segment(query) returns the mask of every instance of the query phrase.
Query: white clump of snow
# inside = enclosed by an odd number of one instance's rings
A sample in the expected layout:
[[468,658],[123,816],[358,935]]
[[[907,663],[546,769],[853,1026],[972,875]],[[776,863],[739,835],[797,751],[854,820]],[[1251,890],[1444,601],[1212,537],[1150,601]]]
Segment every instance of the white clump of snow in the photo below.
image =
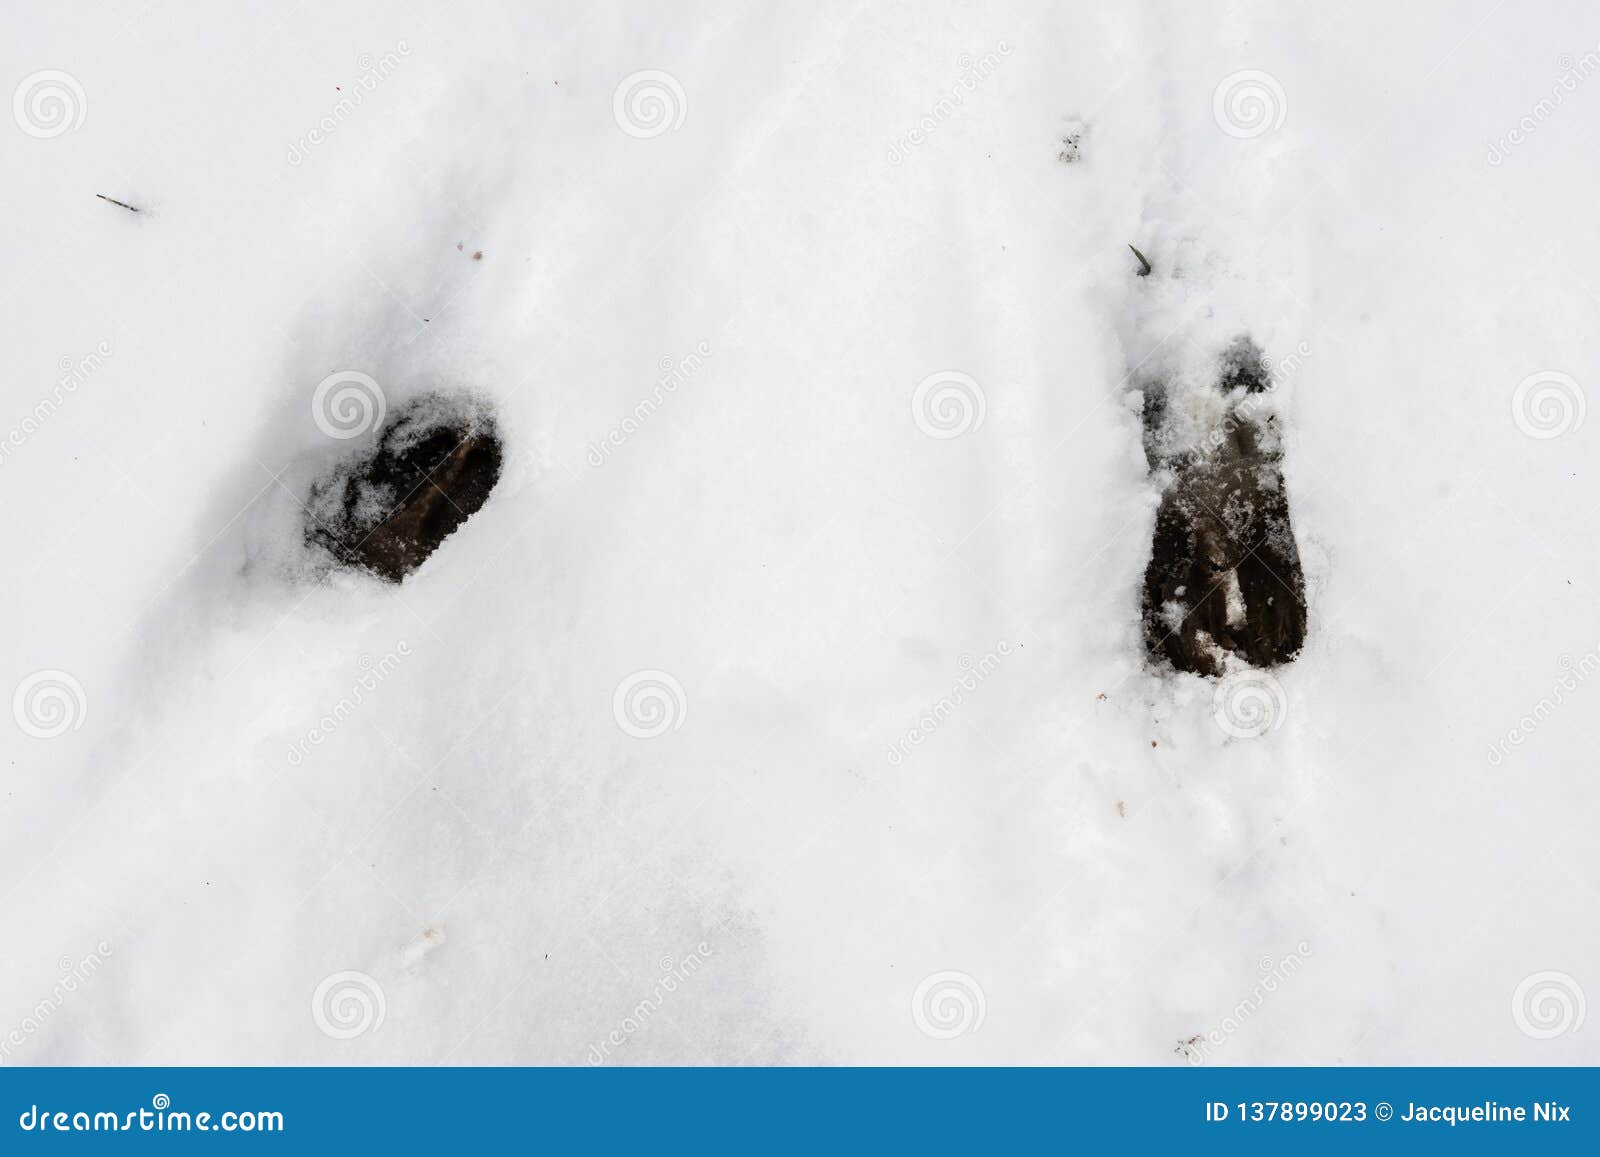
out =
[[[1596,377],[1593,81],[1504,144],[1561,76],[1557,58],[1596,52],[1588,7],[1382,6],[961,4],[936,20],[851,4],[688,11],[329,3],[297,13],[114,3],[10,12],[4,75],[22,93],[0,145],[8,185],[0,466],[10,614],[0,899],[11,936],[0,978],[0,1059],[8,1063],[472,1062],[1353,1063],[1600,1061],[1593,1030],[1528,1031],[1530,993],[1595,996],[1593,714],[1600,611],[1586,396]],[[1276,362],[1303,348],[1274,399],[1312,612],[1306,652],[1274,678],[1259,736],[1218,725],[1218,683],[1145,665],[1137,609],[1159,487],[1146,473],[1132,368],[1195,376],[1242,330]],[[307,566],[301,534],[309,480],[369,442],[332,438],[312,417],[317,383],[344,370],[370,375],[392,411],[428,391],[469,391],[493,404],[507,459],[491,500],[402,586]],[[1094,124],[1080,165],[1057,162],[1065,117]],[[955,413],[914,412],[920,382],[958,386]],[[1512,402],[1567,388],[1564,428]],[[635,717],[616,694],[632,678],[649,692]]]

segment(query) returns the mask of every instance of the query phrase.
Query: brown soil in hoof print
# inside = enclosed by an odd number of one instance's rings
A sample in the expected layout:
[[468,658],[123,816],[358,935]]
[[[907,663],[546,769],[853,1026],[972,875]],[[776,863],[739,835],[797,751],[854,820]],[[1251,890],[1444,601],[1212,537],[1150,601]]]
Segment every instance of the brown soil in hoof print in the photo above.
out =
[[393,415],[381,432],[376,446],[358,459],[343,463],[313,484],[308,504],[307,541],[326,549],[339,562],[398,583],[422,564],[447,538],[484,505],[501,472],[502,449],[493,418],[476,402],[432,393],[412,400]]
[[1149,657],[1201,675],[1222,675],[1229,654],[1260,668],[1292,661],[1302,648],[1306,631],[1305,584],[1283,482],[1281,440],[1271,400],[1272,381],[1260,350],[1249,337],[1240,337],[1226,350],[1217,369],[1215,406],[1199,420],[1172,412],[1177,404],[1161,383],[1147,384],[1143,410],[1145,449],[1152,471],[1167,479],[1157,516],[1142,602],[1143,633]]

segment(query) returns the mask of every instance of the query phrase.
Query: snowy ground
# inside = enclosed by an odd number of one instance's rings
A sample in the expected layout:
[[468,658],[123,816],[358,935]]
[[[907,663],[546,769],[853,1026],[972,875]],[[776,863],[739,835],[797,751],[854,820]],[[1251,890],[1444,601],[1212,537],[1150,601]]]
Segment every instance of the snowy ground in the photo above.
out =
[[[0,141],[6,631],[1,871],[0,1060],[6,1063],[1246,1063],[1600,1063],[1600,928],[1595,927],[1600,555],[1586,396],[1600,386],[1600,236],[1591,223],[1600,162],[1600,23],[1589,3],[800,5],[227,5],[107,0],[10,12],[0,74],[18,93]],[[1146,668],[1137,605],[1156,502],[1125,378],[1149,356],[1197,366],[1212,342],[1248,328],[1281,368],[1287,478],[1311,595],[1311,637],[1256,738],[1219,726],[1211,681]],[[315,472],[352,448],[312,420],[316,385],[339,370],[369,374],[392,407],[424,389],[472,389],[498,406],[508,466],[489,504],[402,586],[298,570],[300,499]],[[1158,267],[1139,280],[1129,241]]]

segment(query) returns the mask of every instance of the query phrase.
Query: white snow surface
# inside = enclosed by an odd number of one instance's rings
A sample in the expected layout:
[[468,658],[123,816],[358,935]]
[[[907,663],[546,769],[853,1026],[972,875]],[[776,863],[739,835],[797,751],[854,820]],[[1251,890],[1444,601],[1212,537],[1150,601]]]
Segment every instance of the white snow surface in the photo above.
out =
[[[1598,180],[1600,23],[1588,3],[1339,4],[378,4],[224,6],[113,0],[9,10],[0,79],[68,73],[64,132],[15,101],[2,158],[5,690],[19,693],[2,733],[0,1063],[1132,1063],[1598,1063],[1600,964],[1596,679],[1600,626],[1593,418],[1535,438],[1518,383],[1541,373],[1600,389]],[[1203,377],[1219,348],[1248,331],[1280,366],[1286,478],[1310,593],[1310,636],[1260,737],[1230,735],[1213,715],[1216,681],[1154,670],[1143,657],[1138,598],[1159,491],[1142,454],[1134,371]],[[307,566],[300,503],[317,472],[367,443],[327,437],[311,416],[317,383],[347,369],[371,375],[391,410],[427,390],[469,391],[495,407],[507,462],[490,502],[401,586]],[[1264,132],[1231,123],[1216,90],[1244,69],[1268,74]],[[65,687],[61,735],[24,693],[38,671]],[[618,104],[624,78],[650,71],[658,108]],[[939,373],[944,405],[917,413],[918,384]],[[354,1004],[326,1004],[339,974],[356,972]],[[649,673],[639,717],[618,689]]]

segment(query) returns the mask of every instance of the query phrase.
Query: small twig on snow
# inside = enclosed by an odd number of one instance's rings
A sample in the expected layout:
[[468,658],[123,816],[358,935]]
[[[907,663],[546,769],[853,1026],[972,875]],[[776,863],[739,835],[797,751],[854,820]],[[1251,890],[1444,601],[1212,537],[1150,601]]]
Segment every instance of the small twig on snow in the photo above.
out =
[[103,194],[96,193],[95,196],[100,199],[134,213],[138,213],[143,212],[139,208],[107,196]]

